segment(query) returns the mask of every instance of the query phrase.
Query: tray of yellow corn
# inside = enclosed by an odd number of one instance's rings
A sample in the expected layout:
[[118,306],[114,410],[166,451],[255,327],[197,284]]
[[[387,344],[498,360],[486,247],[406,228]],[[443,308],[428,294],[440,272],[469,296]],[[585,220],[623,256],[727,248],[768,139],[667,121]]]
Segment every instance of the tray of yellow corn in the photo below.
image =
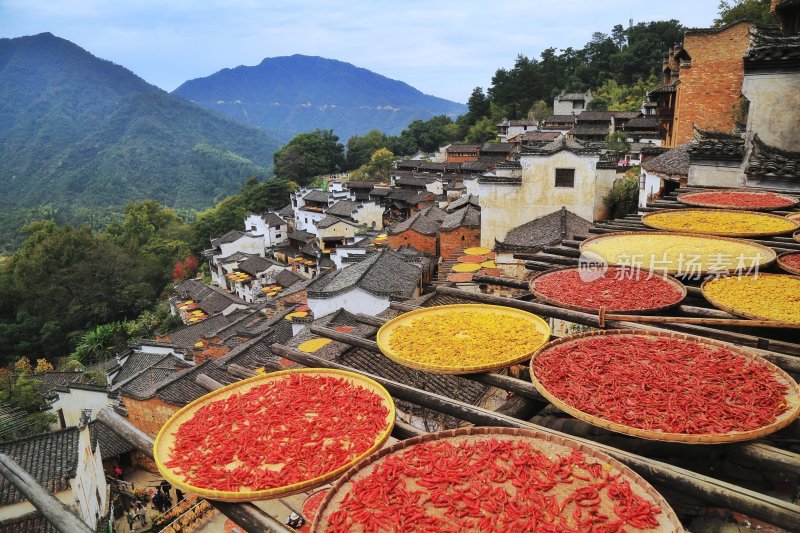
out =
[[746,240],[678,232],[621,232],[598,235],[581,242],[580,251],[595,260],[599,259],[615,266],[680,275],[728,274],[756,268],[762,269],[773,264],[776,259],[776,252],[768,247]]
[[529,359],[534,351],[549,341],[550,327],[541,317],[527,312],[507,307],[481,304],[458,304],[424,308],[400,315],[383,325],[378,332],[376,339],[382,353],[398,363],[411,368],[445,374],[465,374],[497,370]]
[[703,296],[714,306],[730,313],[752,319],[773,320],[794,324],[800,324],[800,277],[791,275],[759,273],[755,275],[725,277],[707,280],[701,286]]
[[800,222],[782,216],[750,211],[719,209],[677,209],[660,211],[644,215],[641,220],[643,224],[649,227],[661,230],[684,232],[732,237],[745,237],[754,238],[788,234],[800,228]]

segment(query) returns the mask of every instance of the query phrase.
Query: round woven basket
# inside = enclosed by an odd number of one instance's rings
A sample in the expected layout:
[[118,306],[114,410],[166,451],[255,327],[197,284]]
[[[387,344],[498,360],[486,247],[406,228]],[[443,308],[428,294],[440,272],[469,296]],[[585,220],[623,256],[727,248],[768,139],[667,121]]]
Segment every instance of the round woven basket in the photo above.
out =
[[[323,533],[327,528],[329,516],[337,511],[343,499],[349,492],[354,483],[366,477],[388,456],[402,452],[414,446],[431,442],[448,440],[454,443],[482,439],[525,440],[547,455],[556,454],[568,455],[574,450],[578,450],[588,458],[592,458],[619,473],[627,480],[635,493],[658,506],[663,511],[658,515],[659,527],[646,531],[659,532],[682,532],[683,528],[678,518],[665,499],[643,478],[623,464],[597,449],[570,439],[539,431],[499,427],[469,427],[429,434],[401,441],[391,446],[384,448],[350,470],[336,482],[321,505],[311,529],[311,533]],[[640,531],[626,524],[626,530]]]
[[[600,307],[593,307],[577,305],[564,302],[549,297],[543,294],[536,289],[536,282],[549,274],[556,272],[570,270],[579,270],[581,267],[566,267],[540,272],[533,275],[529,280],[529,287],[532,294],[540,301],[544,303],[562,308],[594,314],[599,313]],[[619,309],[605,308],[609,312],[624,314],[649,314],[661,312],[676,307],[683,301],[687,294],[687,288],[679,281],[671,276],[665,275],[664,276],[658,275],[657,277],[681,292],[681,298],[672,304],[651,308],[625,309]]]
[[[759,438],[779,430],[788,425],[800,415],[800,386],[784,371],[750,351],[730,344],[685,334],[628,329],[629,330],[610,330],[594,331],[568,336],[551,342],[539,349],[530,361],[530,372],[532,381],[537,390],[556,407],[578,419],[599,427],[612,431],[651,440],[678,442],[690,444],[717,444],[744,441]],[[674,338],[727,349],[740,355],[749,360],[757,360],[770,368],[777,380],[785,384],[788,390],[785,397],[788,409],[776,418],[773,423],[753,430],[724,433],[698,434],[672,433],[642,429],[614,422],[582,411],[566,403],[551,393],[537,378],[534,371],[534,363],[542,354],[560,345],[579,342],[583,339],[598,336],[617,336],[619,335]]]
[[798,242],[800,242],[800,231],[793,233],[793,239]]
[[793,212],[786,215],[784,216],[787,218],[792,219],[790,220],[800,221],[800,212]]
[[782,260],[789,256],[793,255],[800,254],[800,252],[787,252],[780,254],[777,258],[777,263],[780,268],[788,273],[796,275],[800,275],[800,269],[787,264]]
[[[597,253],[587,249],[592,242],[598,242],[607,239],[611,239],[626,236],[651,236],[658,235],[662,236],[689,237],[714,241],[725,241],[748,246],[759,251],[768,259],[757,266],[762,269],[767,268],[775,262],[777,255],[775,251],[771,248],[748,240],[726,237],[705,235],[695,233],[681,232],[630,231],[628,232],[617,232],[597,235],[584,240],[580,245],[581,252],[586,253],[591,253],[593,256],[603,258]],[[674,275],[676,274],[676,269],[655,269],[656,271]],[[707,268],[697,272],[693,271],[692,274],[698,274],[703,275],[709,273]],[[795,239],[800,238],[800,232],[795,234]],[[619,266],[612,263],[608,263],[612,265]]]
[[[684,204],[699,207],[716,208],[721,209],[738,210],[761,211],[768,211],[786,209],[800,203],[800,199],[791,195],[742,189],[723,189],[710,191],[685,193],[677,196],[677,201]],[[768,206],[754,207],[721,206],[717,204],[704,203],[702,200],[694,200],[692,196],[704,194],[708,192],[717,194],[722,193],[745,193],[756,196],[757,195],[765,196],[765,195],[782,197],[787,200],[787,205],[772,207]]]
[[[709,295],[706,289],[709,283],[716,281],[713,279],[708,279],[702,283],[700,287],[703,297],[716,308],[741,317],[757,320],[777,320],[773,317],[770,317],[766,315],[762,315],[745,311],[733,306],[723,303]],[[776,274],[759,272],[757,276],[761,277],[784,276],[800,280],[800,276],[795,276],[784,274]],[[793,322],[787,322],[787,324],[796,324]]]
[[755,238],[768,237],[790,234],[800,228],[800,222],[789,219],[789,223],[785,230],[772,232],[733,232],[725,231],[724,227],[710,231],[671,228],[666,224],[659,224],[657,218],[672,215],[679,217],[691,213],[704,213],[708,214],[721,213],[730,213],[744,217],[770,219],[786,223],[787,217],[760,212],[729,209],[712,209],[685,209],[663,210],[646,214],[642,216],[641,220],[644,225],[656,229],[666,231],[683,231],[697,234],[730,237]]
[[[394,426],[395,408],[392,397],[380,384],[360,374],[333,369],[303,369],[285,370],[251,378],[232,384],[212,392],[194,401],[177,411],[160,430],[155,440],[154,447],[155,461],[160,473],[174,486],[182,490],[208,499],[231,502],[241,502],[271,499],[307,491],[331,481],[381,447],[387,440]],[[380,396],[388,411],[385,429],[377,435],[374,445],[366,451],[346,464],[319,477],[289,485],[256,491],[223,491],[195,486],[185,482],[182,476],[163,464],[170,459],[170,453],[175,439],[174,434],[181,425],[193,417],[197,410],[211,402],[223,400],[234,394],[242,394],[269,381],[285,379],[295,374],[302,374],[312,376],[328,376],[343,378]]]
[[[540,317],[528,312],[503,306],[480,304],[454,304],[415,310],[399,315],[382,326],[376,334],[376,339],[379,348],[385,356],[406,367],[442,374],[466,374],[493,371],[528,360],[536,349],[522,354],[498,354],[496,361],[491,364],[470,364],[466,361],[459,365],[448,365],[424,364],[407,358],[394,351],[389,344],[390,339],[395,329],[399,326],[407,325],[417,318],[439,315],[444,315],[459,311],[467,311],[473,313],[483,313],[519,317],[529,322],[530,326],[542,334],[542,345],[548,341],[550,336],[550,325]],[[508,343],[511,344],[512,340],[508,338]]]

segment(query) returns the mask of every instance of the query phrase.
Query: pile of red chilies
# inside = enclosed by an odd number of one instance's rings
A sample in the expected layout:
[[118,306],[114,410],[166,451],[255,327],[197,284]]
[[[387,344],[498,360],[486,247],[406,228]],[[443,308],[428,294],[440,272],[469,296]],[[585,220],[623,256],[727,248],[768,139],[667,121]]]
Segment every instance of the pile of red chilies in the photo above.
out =
[[242,394],[235,394],[225,399],[209,403],[198,410],[192,418],[179,427],[170,459],[165,465],[184,477],[185,482],[197,487],[226,491],[261,490],[284,486],[316,478],[344,465],[373,446],[377,438],[387,427],[388,410],[380,396],[343,378],[294,374],[284,379],[269,381]]
[[610,466],[588,460],[579,451],[572,451],[570,455],[544,454],[527,441],[491,438],[454,444],[448,441],[436,441],[417,445],[403,452],[390,455],[380,461],[366,477],[355,481],[335,512],[331,514],[323,525],[326,533],[363,532],[447,532],[458,533],[466,531],[495,532],[524,531],[566,532],[589,531],[603,533],[622,532],[626,526],[642,529],[657,528],[660,509],[648,500],[634,493],[620,473],[613,474]]
[[598,309],[605,306],[609,311],[620,310],[642,310],[658,308],[674,304],[682,300],[683,294],[678,288],[657,274],[650,275],[648,271],[638,271],[629,269],[609,268],[601,278],[585,282],[578,270],[564,270],[548,273],[536,279],[535,284],[536,291],[554,300],[568,304]]
[[800,269],[800,252],[788,254],[780,259],[781,263],[795,269]]
[[793,204],[784,197],[770,193],[725,192],[705,192],[701,193],[692,194],[691,200],[695,202],[700,202],[707,205],[713,205],[721,207],[773,208],[785,207]]
[[611,335],[585,338],[559,345],[540,354],[533,364],[534,375],[549,392],[567,404],[583,412],[624,425],[646,430],[686,434],[718,434],[754,430],[770,424],[788,408],[785,399],[787,386],[777,380],[771,368],[765,364],[724,348],[679,339],[638,335]]

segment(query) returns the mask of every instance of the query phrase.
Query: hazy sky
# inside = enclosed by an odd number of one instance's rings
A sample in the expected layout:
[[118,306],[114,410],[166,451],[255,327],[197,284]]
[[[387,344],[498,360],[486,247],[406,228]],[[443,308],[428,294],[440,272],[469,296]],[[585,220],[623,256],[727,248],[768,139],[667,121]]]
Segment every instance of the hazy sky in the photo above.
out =
[[465,103],[474,86],[487,87],[497,67],[511,67],[518,53],[536,57],[545,48],[582,47],[596,30],[607,33],[616,24],[676,18],[689,27],[709,27],[717,11],[718,0],[672,0],[668,2],[575,0],[538,1],[402,0],[299,1],[237,0],[0,0],[0,37],[15,37],[48,31],[74,42],[97,56],[125,66],[149,82],[170,92],[186,80],[209,75],[225,67],[258,64],[263,58],[295,54],[316,55],[341,60],[408,83],[426,93]]

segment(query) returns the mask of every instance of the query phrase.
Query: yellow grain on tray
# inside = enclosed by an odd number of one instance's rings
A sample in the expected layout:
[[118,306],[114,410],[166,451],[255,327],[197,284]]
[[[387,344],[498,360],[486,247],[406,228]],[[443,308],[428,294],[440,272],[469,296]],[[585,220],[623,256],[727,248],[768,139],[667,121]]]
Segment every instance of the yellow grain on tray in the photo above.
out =
[[544,333],[533,327],[530,320],[519,316],[453,310],[449,313],[414,318],[406,324],[399,325],[394,329],[388,342],[390,348],[398,356],[422,365],[455,367],[466,364],[470,367],[495,364],[498,359],[508,359],[529,354],[540,347],[546,339]]
[[734,276],[707,281],[703,286],[703,293],[710,302],[716,306],[725,308],[731,312],[752,318],[781,321],[791,323],[800,323],[800,278],[787,275],[763,274],[738,277]]
[[453,272],[474,272],[481,269],[480,264],[472,263],[460,263],[453,266],[452,269]]
[[468,255],[484,255],[490,253],[491,251],[490,249],[481,247],[472,247],[464,250],[464,253]]
[[711,209],[687,209],[661,212],[645,215],[642,220],[645,225],[658,229],[670,231],[690,232],[717,235],[767,235],[788,233],[798,228],[797,222],[774,215],[742,211],[727,211]]
[[680,275],[687,274],[691,275],[707,273],[722,274],[744,272],[763,266],[773,261],[777,255],[772,250],[747,241],[712,237],[683,235],[671,233],[622,233],[605,235],[601,238],[584,242],[581,246],[581,251],[589,255],[595,254],[610,264],[645,270],[663,271]]
[[323,338],[315,338],[302,343],[298,346],[298,350],[304,352],[308,353],[312,353],[327,345],[333,341],[331,339]]

